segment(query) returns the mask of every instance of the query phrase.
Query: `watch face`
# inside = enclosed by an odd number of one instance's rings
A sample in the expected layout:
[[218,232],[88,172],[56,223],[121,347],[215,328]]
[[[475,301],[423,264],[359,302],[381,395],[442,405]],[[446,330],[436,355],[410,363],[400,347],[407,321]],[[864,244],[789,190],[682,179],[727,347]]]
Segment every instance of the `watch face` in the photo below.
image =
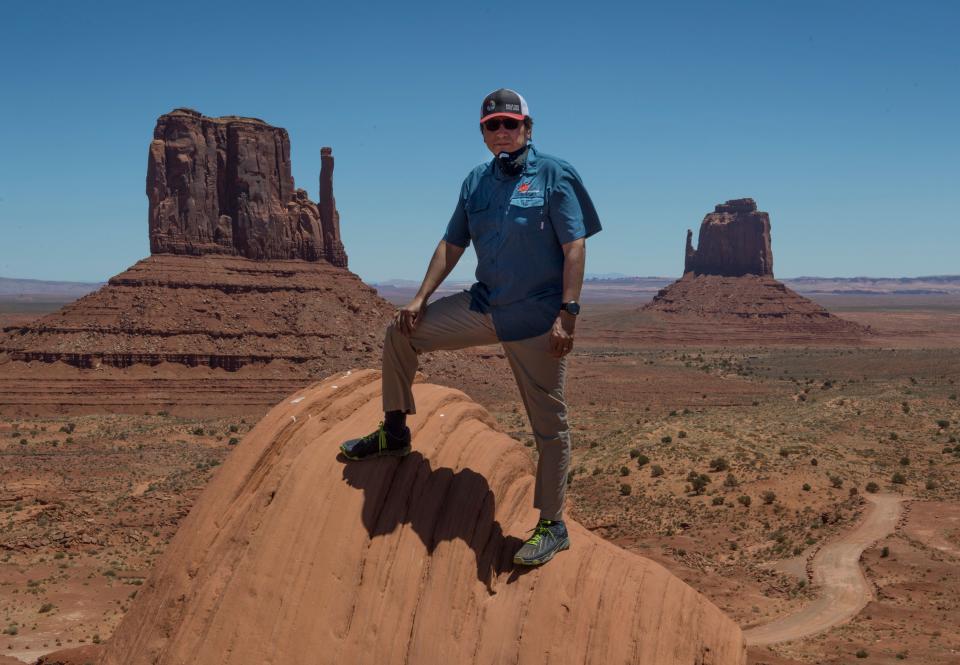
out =
[[571,314],[575,316],[579,314],[580,310],[579,304],[575,302],[564,303],[563,308]]

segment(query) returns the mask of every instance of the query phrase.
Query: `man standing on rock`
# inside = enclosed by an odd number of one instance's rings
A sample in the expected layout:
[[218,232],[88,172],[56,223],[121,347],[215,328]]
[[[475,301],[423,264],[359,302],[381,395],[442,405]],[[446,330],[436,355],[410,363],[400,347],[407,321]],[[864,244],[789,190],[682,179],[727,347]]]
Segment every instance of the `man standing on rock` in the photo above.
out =
[[[571,446],[564,394],[566,358],[573,346],[585,261],[585,239],[601,230],[599,218],[576,170],[564,161],[538,152],[531,142],[533,121],[524,98],[514,91],[500,88],[483,98],[479,130],[494,159],[475,168],[464,180],[457,205],[414,300],[398,310],[385,335],[382,375],[384,420],[375,432],[340,446],[345,457],[356,461],[388,455],[402,456],[411,452],[411,434],[405,423],[407,414],[415,413],[412,386],[420,353],[501,343],[512,369],[533,430],[539,454],[534,501],[541,514],[534,532],[514,556],[515,564],[541,565],[569,546],[569,538],[562,519]],[[431,295],[453,269],[472,239],[477,256],[476,282],[471,289],[426,305]]]

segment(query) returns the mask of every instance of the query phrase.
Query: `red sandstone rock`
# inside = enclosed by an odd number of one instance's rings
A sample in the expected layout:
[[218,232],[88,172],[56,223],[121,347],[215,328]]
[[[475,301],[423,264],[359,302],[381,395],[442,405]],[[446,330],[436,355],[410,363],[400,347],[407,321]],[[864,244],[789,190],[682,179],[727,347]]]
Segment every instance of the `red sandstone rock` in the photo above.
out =
[[91,665],[99,663],[105,645],[85,645],[83,646],[59,650],[48,654],[41,657],[37,660],[36,665]]
[[414,451],[410,456],[350,464],[336,454],[341,441],[366,433],[381,413],[380,373],[366,370],[337,375],[293,394],[269,412],[244,439],[205,488],[108,642],[102,665],[166,665],[215,662],[242,665],[303,662],[358,665],[388,663],[540,664],[745,665],[746,655],[740,628],[703,596],[655,562],[618,548],[569,519],[572,546],[541,569],[516,570],[510,558],[539,515],[532,505],[533,465],[523,446],[494,428],[491,415],[459,391],[428,384],[414,386],[419,412],[410,418]]
[[767,213],[758,211],[753,198],[731,200],[716,206],[714,212],[706,215],[700,227],[697,250],[692,247],[692,232],[688,229],[686,245],[685,273],[731,276],[754,275],[773,275],[773,261],[771,245],[770,220]]
[[857,343],[869,332],[867,328],[835,316],[816,303],[796,293],[774,278],[769,214],[758,211],[753,198],[731,200],[716,206],[714,212],[706,215],[701,225],[698,248],[692,248],[692,231],[687,231],[686,253],[683,277],[657,293],[653,300],[642,308],[643,315],[651,318],[639,325],[649,327],[650,337],[663,338],[665,342],[728,343],[734,341],[765,344],[798,343]]
[[178,109],[159,117],[149,151],[146,191],[149,199],[149,227],[151,252],[195,255],[212,254],[232,254],[254,259],[300,259],[310,261],[325,259],[343,268],[348,264],[339,233],[339,221],[332,195],[332,154],[326,149],[321,197],[325,199],[326,215],[309,199],[305,191],[296,189],[291,171],[289,138],[286,131],[257,119],[232,116],[209,118],[189,109]]

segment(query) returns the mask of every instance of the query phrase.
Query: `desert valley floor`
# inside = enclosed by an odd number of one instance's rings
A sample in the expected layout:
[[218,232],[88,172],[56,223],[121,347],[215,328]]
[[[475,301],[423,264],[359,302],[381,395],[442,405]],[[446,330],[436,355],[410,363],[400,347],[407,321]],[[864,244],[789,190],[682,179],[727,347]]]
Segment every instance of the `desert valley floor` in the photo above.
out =
[[[790,628],[799,638],[766,646],[758,636],[749,651],[751,664],[960,663],[960,298],[927,296],[836,296],[817,300],[832,312],[871,328],[873,335],[860,345],[749,346],[684,342],[656,347],[630,331],[644,322],[636,303],[585,304],[567,388],[574,434],[574,457],[569,478],[570,513],[593,532],[661,563],[712,600],[744,628],[749,642],[757,627],[808,608],[827,592],[816,569],[833,565],[816,555],[872,519],[890,521],[858,558],[866,580],[866,608],[827,630],[805,635],[812,624],[798,617]],[[27,662],[58,648],[97,644],[108,639],[195,498],[266,409],[181,410],[158,403],[138,413],[57,412],[52,406],[31,414],[13,407],[14,396],[0,394],[0,618],[3,628],[0,653]],[[494,381],[465,376],[463,389],[492,413],[501,428],[534,454],[533,439],[502,354],[492,346],[473,353],[475,361],[490,365]],[[0,302],[0,326],[20,324],[57,307]],[[319,378],[277,365],[278,381],[289,381],[289,391]],[[196,369],[196,379],[220,380],[228,371]],[[38,375],[72,372],[56,363],[39,368]],[[452,384],[428,374],[424,380]]]

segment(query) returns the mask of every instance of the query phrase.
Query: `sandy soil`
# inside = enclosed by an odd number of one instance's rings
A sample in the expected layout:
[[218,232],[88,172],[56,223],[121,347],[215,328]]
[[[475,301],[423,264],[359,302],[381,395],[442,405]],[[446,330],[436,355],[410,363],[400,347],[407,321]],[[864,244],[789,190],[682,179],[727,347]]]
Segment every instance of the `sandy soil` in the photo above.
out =
[[[895,531],[864,551],[860,561],[874,596],[858,614],[838,627],[791,642],[751,648],[750,663],[778,665],[918,662],[937,665],[960,662],[960,440],[960,326],[951,327],[960,310],[930,305],[875,311],[841,302],[849,317],[866,317],[888,342],[855,348],[707,346],[652,347],[631,334],[626,310],[597,305],[582,323],[567,385],[575,443],[569,489],[571,515],[593,532],[659,562],[706,595],[742,626],[756,626],[802,610],[820,596],[819,584],[805,573],[805,562],[821,547],[860,525],[870,490],[913,497]],[[241,393],[225,374],[216,390],[197,383],[203,407],[184,413],[170,411],[168,394],[157,393],[155,406],[123,415],[103,416],[112,399],[123,402],[122,387],[84,414],[5,415],[0,422],[0,554],[0,596],[5,612],[4,653],[30,657],[48,650],[108,639],[136,590],[216,466],[263,411],[243,410]],[[509,375],[497,385],[478,382],[467,393],[490,409],[500,426],[533,456],[532,436]],[[591,335],[590,315],[622,322],[619,340]],[[478,363],[504,363],[493,348],[476,354]],[[691,471],[708,479],[700,491],[691,486]],[[299,381],[281,371],[277,381]]]

